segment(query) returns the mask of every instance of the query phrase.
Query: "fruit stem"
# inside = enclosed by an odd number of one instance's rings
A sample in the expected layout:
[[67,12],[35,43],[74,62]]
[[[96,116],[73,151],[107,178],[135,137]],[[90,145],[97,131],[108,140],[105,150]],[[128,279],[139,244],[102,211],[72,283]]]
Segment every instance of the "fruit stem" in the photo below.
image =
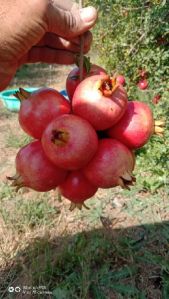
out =
[[[80,37],[80,59],[79,63],[80,75],[80,81],[84,80],[83,79],[83,58],[84,42],[84,36],[83,33]],[[83,5],[83,0],[79,0],[79,8],[82,9]]]
[[[89,74],[89,73],[91,69],[92,63],[90,61],[90,57],[83,56],[83,71],[84,69],[86,73]],[[79,68],[80,59],[80,57],[79,53],[76,57],[76,64]],[[71,79],[75,79],[75,80],[81,77],[79,76],[81,75],[74,75],[76,76],[72,76]]]

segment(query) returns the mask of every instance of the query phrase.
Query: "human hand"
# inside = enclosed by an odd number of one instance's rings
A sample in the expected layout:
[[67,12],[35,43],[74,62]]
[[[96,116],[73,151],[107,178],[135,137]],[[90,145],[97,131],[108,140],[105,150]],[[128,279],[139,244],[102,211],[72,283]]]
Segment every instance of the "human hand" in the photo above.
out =
[[88,30],[95,24],[97,17],[97,12],[93,7],[89,7],[79,10],[78,5],[70,0],[31,0],[27,1],[19,0],[0,0],[0,26],[1,30],[0,39],[0,90],[5,89],[15,74],[17,69],[24,63],[44,62],[48,63],[71,64],[75,62],[76,53],[78,53],[80,48],[80,39],[79,35],[84,34],[84,53],[89,51],[92,40],[92,34]]

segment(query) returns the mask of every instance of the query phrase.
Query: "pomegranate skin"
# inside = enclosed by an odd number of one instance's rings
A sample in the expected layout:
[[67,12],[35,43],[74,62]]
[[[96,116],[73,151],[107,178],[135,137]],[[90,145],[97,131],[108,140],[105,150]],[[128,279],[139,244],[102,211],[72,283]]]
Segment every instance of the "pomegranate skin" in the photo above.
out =
[[148,105],[142,102],[136,101],[130,101],[128,103],[126,111],[122,118],[120,119],[118,123],[108,130],[108,136],[109,136],[118,140],[125,144],[125,145],[131,149],[136,149],[141,147],[146,144],[154,132],[154,123],[153,114],[151,110]]
[[106,75],[96,75],[85,79],[77,86],[72,101],[72,105],[73,113],[80,116],[90,122],[96,130],[103,130],[107,129],[116,123],[121,118],[124,113],[127,106],[127,95],[125,90],[122,85],[116,84],[114,90],[110,96],[105,96],[104,93],[107,92],[102,90],[102,86],[110,81],[110,77]]
[[106,138],[106,139],[99,140],[99,144],[98,149],[93,159],[89,163],[83,170],[84,175],[86,176],[91,183],[98,187],[103,188],[109,188],[114,187],[119,185],[123,188],[128,188],[128,185],[131,185],[133,181],[132,171],[133,171],[135,163],[134,155],[127,147],[117,140],[113,139]]
[[146,90],[148,86],[148,81],[146,79],[142,79],[138,82],[137,87],[138,85],[139,89],[144,90]]
[[91,197],[97,192],[98,188],[95,186],[91,184],[91,183],[84,175],[81,171],[82,170],[76,170],[78,171],[73,171],[69,173],[65,181],[59,186],[59,190],[61,194],[72,202],[77,204],[78,203],[82,203],[87,199]]
[[148,72],[144,69],[140,69],[138,70],[141,80],[142,80],[146,79],[148,76]]
[[157,95],[156,94],[152,100],[152,102],[154,105],[158,104],[161,98],[161,96],[162,95],[158,94]]
[[116,80],[119,84],[124,85],[125,85],[126,81],[124,76],[122,75],[118,75],[116,78]]
[[21,105],[19,113],[19,121],[20,125],[25,132],[29,135],[36,139],[41,139],[43,132],[48,124],[55,118],[63,114],[70,113],[71,109],[70,104],[58,91],[51,88],[42,88],[32,93],[27,99],[21,100]]
[[98,144],[98,138],[96,133],[92,126],[85,120],[77,116],[73,115],[62,115],[50,123],[44,132],[42,138],[42,145],[46,155],[53,163],[59,167],[70,170],[74,170],[79,169],[86,165],[93,157],[97,150]]
[[16,177],[16,181],[14,178],[14,186],[21,187],[25,186],[37,191],[41,192],[45,192],[55,188],[65,180],[67,173],[65,170],[59,168],[52,164],[50,160],[46,156],[44,152],[40,141],[33,141],[20,149],[16,157],[16,175],[13,177]]
[[[79,85],[80,81],[80,74],[79,67],[75,67],[68,75],[68,76],[66,80],[66,89],[69,99],[72,100],[73,95],[77,86]],[[104,74],[102,75],[107,74],[106,70],[105,70],[101,67],[97,65],[93,64],[92,63],[90,70],[88,74],[85,68],[83,68],[83,79],[90,76]]]

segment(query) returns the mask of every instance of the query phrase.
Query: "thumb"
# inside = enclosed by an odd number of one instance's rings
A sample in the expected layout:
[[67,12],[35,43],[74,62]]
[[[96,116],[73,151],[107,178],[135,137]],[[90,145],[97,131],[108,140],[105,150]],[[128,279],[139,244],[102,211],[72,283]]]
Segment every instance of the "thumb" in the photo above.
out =
[[53,0],[49,6],[48,7],[47,15],[48,27],[48,31],[56,34],[63,37],[68,38],[72,38],[77,36],[80,35],[88,30],[92,27],[93,27],[97,19],[97,10],[93,7],[88,7],[80,9],[78,5],[68,0],[64,1],[57,0]]

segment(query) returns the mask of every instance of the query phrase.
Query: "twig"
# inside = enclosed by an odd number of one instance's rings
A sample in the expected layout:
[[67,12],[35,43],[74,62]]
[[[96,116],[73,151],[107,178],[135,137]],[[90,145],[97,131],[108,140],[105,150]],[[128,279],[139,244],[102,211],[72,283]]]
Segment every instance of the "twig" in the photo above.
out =
[[135,48],[137,45],[138,44],[143,40],[146,34],[144,33],[143,33],[133,46],[131,48],[128,54],[129,55],[133,54],[132,53],[135,49]]
[[148,6],[134,7],[123,7],[122,5],[121,9],[127,11],[133,11],[142,10],[150,7]]
[[[80,38],[80,56],[79,61],[80,77],[80,81],[84,80],[83,79],[83,57],[84,41],[84,35],[81,35]],[[79,0],[79,7],[82,8],[83,6],[83,0]]]

